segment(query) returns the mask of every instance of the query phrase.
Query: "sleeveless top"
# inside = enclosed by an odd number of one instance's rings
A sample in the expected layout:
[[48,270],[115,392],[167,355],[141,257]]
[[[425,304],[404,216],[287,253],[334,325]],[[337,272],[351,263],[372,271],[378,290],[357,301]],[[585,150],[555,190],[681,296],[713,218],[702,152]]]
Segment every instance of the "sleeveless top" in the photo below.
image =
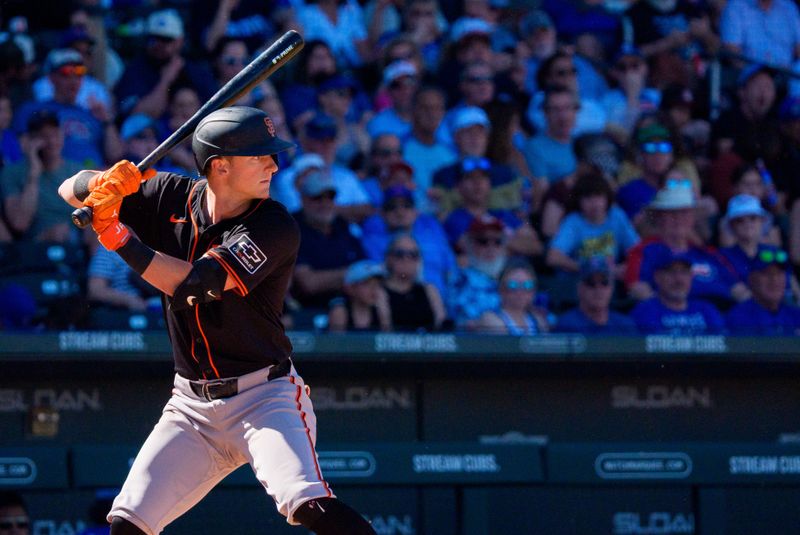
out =
[[386,287],[389,299],[393,328],[397,331],[416,331],[420,330],[435,331],[434,315],[424,285],[416,282],[408,292],[400,293]]
[[347,312],[347,326],[346,328],[348,332],[356,332],[360,331],[364,332],[373,331],[381,331],[381,325],[377,309],[374,305],[370,307],[370,324],[364,327],[355,327],[352,312],[352,303],[349,297],[345,295],[344,300],[344,305]]
[[499,317],[500,317],[507,329],[508,334],[517,336],[537,334],[539,331],[538,323],[531,313],[526,313],[525,318],[525,326],[524,328],[517,325],[514,321],[504,310],[500,309],[498,312]]

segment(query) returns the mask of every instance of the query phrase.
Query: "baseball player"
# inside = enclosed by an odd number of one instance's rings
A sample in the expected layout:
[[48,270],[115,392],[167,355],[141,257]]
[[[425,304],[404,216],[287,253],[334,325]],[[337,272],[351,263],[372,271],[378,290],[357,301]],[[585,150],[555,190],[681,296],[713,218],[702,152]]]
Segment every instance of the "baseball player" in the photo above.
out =
[[283,206],[269,198],[270,180],[278,168],[275,155],[293,146],[275,135],[274,125],[264,111],[238,106],[215,111],[198,124],[192,142],[197,167],[207,179],[194,181],[178,175],[147,170],[143,176],[131,162],[121,161],[103,173],[83,171],[64,181],[58,192],[71,206],[93,206],[92,225],[102,245],[118,253],[143,278],[162,291],[175,365],[174,387],[162,415],[142,447],[108,515],[112,535],[157,534],[206,495],[220,481],[240,465],[248,463],[289,524],[303,526],[318,534],[375,534],[367,520],[336,498],[322,475],[315,450],[316,421],[308,391],[290,359],[292,349],[281,323],[281,309],[299,247],[298,226]]

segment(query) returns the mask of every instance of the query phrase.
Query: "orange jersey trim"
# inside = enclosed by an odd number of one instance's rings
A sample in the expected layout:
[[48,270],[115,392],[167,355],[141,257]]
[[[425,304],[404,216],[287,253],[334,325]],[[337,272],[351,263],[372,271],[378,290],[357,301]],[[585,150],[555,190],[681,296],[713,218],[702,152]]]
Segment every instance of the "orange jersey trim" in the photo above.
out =
[[218,262],[233,280],[236,285],[235,291],[241,296],[247,295],[248,291],[236,272],[219,254],[211,250],[210,250],[205,253]]

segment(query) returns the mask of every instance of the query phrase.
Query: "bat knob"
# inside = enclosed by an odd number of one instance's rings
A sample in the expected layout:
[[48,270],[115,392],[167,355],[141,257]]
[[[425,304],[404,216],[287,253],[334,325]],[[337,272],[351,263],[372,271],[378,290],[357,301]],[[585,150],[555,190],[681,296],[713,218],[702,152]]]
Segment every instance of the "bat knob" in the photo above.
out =
[[84,207],[74,210],[71,215],[71,218],[74,225],[79,228],[85,228],[91,224],[92,220],[92,208],[85,205]]

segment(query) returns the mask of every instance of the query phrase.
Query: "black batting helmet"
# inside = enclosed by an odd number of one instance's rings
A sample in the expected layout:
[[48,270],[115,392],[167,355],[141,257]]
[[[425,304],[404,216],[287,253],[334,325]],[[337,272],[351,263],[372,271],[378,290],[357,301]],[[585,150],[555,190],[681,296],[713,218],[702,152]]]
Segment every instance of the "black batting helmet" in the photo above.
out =
[[195,130],[192,141],[192,148],[198,170],[203,173],[207,164],[215,157],[226,156],[250,156],[273,155],[296,146],[292,143],[281,139],[276,136],[274,125],[266,113],[259,109],[243,106],[233,106],[214,111],[203,119]]

